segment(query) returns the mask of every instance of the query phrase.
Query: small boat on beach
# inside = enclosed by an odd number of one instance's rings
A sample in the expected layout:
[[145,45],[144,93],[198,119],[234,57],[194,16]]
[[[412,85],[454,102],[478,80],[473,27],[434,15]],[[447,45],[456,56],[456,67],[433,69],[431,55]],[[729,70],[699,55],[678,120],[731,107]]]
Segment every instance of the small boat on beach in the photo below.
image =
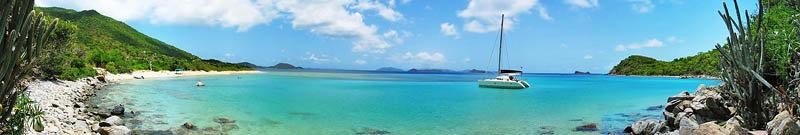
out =
[[197,82],[196,85],[197,87],[201,87],[206,85],[205,84],[201,82]]
[[479,81],[478,79],[479,87],[501,88],[510,89],[521,89],[530,87],[530,84],[523,80],[519,79],[514,76],[522,75],[522,71],[514,70],[506,70],[501,68],[502,53],[503,33],[503,25],[504,15],[502,15],[501,20],[500,42],[498,62],[498,76],[494,78],[484,79]]

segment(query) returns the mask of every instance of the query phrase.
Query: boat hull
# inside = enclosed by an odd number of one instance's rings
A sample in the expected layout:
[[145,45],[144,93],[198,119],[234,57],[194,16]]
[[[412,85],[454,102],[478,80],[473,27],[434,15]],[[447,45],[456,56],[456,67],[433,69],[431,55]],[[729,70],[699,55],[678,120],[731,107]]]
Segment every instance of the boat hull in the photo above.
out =
[[489,79],[485,80],[479,80],[479,87],[499,88],[510,89],[521,89],[530,87],[530,86],[526,81],[522,80],[512,80],[514,81],[506,80],[502,80]]

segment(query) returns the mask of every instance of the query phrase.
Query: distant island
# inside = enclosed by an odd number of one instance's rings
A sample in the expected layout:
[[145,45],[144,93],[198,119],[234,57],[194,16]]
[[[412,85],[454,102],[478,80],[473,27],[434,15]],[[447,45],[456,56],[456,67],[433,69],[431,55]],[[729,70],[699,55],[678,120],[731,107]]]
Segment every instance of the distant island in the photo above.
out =
[[406,71],[398,68],[390,67],[381,67],[383,68],[376,69],[376,71],[380,71],[391,72],[401,72]]
[[589,71],[585,72],[579,71],[575,71],[574,74],[591,74],[591,72],[587,72]]
[[661,61],[649,57],[638,55],[632,55],[623,60],[609,71],[608,75],[644,76],[679,76],[687,78],[711,78],[720,74],[719,73],[717,66],[719,62],[720,54],[716,49],[707,52],[699,53],[698,55],[680,58],[675,59],[671,61]]
[[419,69],[413,68],[407,71],[410,72],[456,72],[456,71],[445,69]]
[[278,63],[278,64],[271,66],[265,68],[285,69],[303,69],[302,67],[296,66],[286,63]]
[[462,72],[473,73],[486,73],[488,72],[484,70],[470,69],[472,70],[466,70]]
[[257,65],[247,62],[239,62],[241,63],[236,63],[239,65],[250,68],[267,68],[262,66]]

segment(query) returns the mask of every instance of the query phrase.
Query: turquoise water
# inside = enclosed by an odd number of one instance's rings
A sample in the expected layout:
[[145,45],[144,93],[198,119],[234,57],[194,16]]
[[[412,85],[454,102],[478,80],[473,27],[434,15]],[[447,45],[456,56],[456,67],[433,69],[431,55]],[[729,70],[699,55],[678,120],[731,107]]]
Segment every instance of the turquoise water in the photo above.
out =
[[[271,134],[280,135],[353,134],[366,128],[386,130],[394,134],[435,134],[439,135],[456,134],[536,134],[545,126],[552,127],[555,134],[597,134],[618,132],[632,121],[644,117],[660,118],[660,111],[647,111],[647,107],[665,104],[666,98],[683,90],[692,92],[700,84],[714,85],[720,82],[715,80],[639,77],[622,77],[598,75],[528,74],[522,76],[534,87],[521,90],[509,90],[477,87],[476,80],[492,76],[483,74],[425,74],[383,73],[348,71],[340,73],[334,72],[297,72],[269,71],[263,74],[191,77],[126,81],[110,86],[99,92],[93,102],[102,108],[117,104],[126,104],[126,109],[138,111],[138,116],[125,118],[133,129],[162,130],[178,126],[188,121],[202,127],[218,125],[211,120],[216,117],[234,118],[240,129],[233,130],[231,134]],[[595,122],[603,131],[591,132],[572,131],[575,126]],[[205,83],[207,87],[194,87],[199,80]],[[140,121],[132,124],[131,120]]]

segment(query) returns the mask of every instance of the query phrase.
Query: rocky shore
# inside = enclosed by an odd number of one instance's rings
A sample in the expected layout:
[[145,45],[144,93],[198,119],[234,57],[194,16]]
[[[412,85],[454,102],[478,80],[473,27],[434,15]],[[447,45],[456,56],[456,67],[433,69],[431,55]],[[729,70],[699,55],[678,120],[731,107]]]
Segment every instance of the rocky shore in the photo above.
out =
[[743,121],[741,117],[733,115],[736,109],[731,102],[726,100],[720,93],[721,89],[717,86],[707,87],[701,84],[696,90],[694,94],[684,91],[667,99],[667,103],[663,111],[664,120],[652,119],[640,119],[625,129],[625,132],[635,135],[728,135],[796,135],[800,134],[800,121],[791,118],[789,112],[783,111],[772,119],[767,125],[766,130],[747,129],[742,127]]
[[[181,125],[176,125],[168,130],[162,131],[138,131],[132,130],[125,126],[126,122],[123,118],[128,118],[136,116],[135,110],[127,109],[122,104],[109,108],[100,108],[94,105],[84,103],[95,96],[95,92],[101,90],[107,85],[120,81],[136,79],[212,75],[248,74],[255,73],[262,73],[259,71],[230,71],[216,72],[194,71],[184,71],[178,74],[174,72],[156,71],[137,71],[137,72],[126,74],[108,74],[95,77],[89,77],[80,79],[76,81],[52,80],[35,80],[27,81],[25,85],[29,88],[26,92],[31,99],[34,100],[44,113],[42,122],[44,129],[36,129],[32,127],[26,127],[26,134],[47,135],[85,135],[89,134],[98,135],[117,135],[140,134],[225,134],[225,132],[239,128],[232,120],[225,121],[218,126],[201,128],[188,123]],[[100,73],[104,70],[99,69]]]

